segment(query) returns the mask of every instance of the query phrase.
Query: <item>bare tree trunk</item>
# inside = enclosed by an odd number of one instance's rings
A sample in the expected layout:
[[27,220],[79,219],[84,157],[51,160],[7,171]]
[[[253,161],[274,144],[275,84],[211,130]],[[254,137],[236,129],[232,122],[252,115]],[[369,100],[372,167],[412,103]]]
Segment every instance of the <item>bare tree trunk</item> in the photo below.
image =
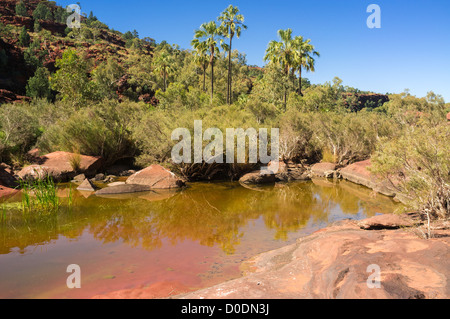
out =
[[227,95],[227,103],[230,104],[232,103],[232,63],[231,59],[232,45],[232,40],[233,36],[230,37],[229,56],[229,61],[228,76]]

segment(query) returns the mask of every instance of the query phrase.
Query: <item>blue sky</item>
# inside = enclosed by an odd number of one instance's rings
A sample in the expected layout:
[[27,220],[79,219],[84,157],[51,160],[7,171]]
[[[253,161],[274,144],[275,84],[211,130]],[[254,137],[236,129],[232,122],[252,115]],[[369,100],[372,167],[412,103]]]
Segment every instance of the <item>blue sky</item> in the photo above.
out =
[[[227,1],[217,0],[178,0],[154,1],[132,0],[125,1],[111,0],[81,0],[82,11],[88,13],[92,10],[99,19],[120,32],[136,29],[141,37],[150,36],[160,43],[163,39],[172,44],[177,44],[184,48],[189,48],[195,30],[204,22],[216,19],[223,10],[230,4],[237,6],[245,17],[248,28],[234,45],[236,49],[247,54],[248,63],[262,66],[264,53],[269,41],[277,38],[277,30],[291,28],[295,34],[309,38],[321,55],[316,64],[316,72],[305,74],[313,83],[323,83],[337,76],[344,80],[343,84],[380,93],[399,93],[408,87],[413,95],[424,96],[430,91],[443,95],[446,101],[450,103],[450,1],[446,0],[415,1],[399,0],[374,0],[370,1],[358,0],[271,1],[265,0],[256,1],[244,0]],[[369,29],[365,23],[370,13],[366,12],[368,5],[374,3],[381,7],[381,29]],[[63,0],[57,3],[64,5],[76,2]]]

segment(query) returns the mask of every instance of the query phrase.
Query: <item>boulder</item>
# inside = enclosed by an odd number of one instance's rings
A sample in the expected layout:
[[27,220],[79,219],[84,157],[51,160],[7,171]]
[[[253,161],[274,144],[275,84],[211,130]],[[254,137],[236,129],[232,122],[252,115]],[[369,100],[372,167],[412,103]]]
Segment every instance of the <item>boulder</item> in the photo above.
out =
[[73,179],[73,181],[79,183],[77,182],[82,182],[86,180],[86,178],[85,174],[80,174],[76,176]]
[[362,185],[372,189],[377,192],[390,197],[394,197],[396,194],[393,188],[387,180],[382,180],[370,172],[368,169],[371,165],[371,159],[368,160],[354,163],[340,170],[340,173],[343,179],[350,181],[354,183]]
[[394,214],[383,214],[385,215],[380,215],[369,218],[362,221],[357,224],[361,229],[370,230],[393,229],[397,229],[401,228],[410,227],[413,225],[411,221]]
[[311,171],[313,176],[320,177],[333,178],[335,174],[336,168],[336,164],[332,163],[324,162],[315,164],[311,167]]
[[98,189],[98,187],[93,184],[89,179],[85,179],[77,189],[77,190],[82,191],[94,192],[94,191]]
[[273,161],[271,161],[268,166],[268,170],[274,172],[276,171],[275,176],[276,181],[280,182],[284,182],[304,180],[310,180],[310,174],[306,170],[301,164],[287,163],[280,161],[277,168]]
[[3,186],[0,185],[0,199],[5,199],[14,195],[18,193],[18,190],[16,189],[14,189]]
[[148,186],[152,189],[168,189],[179,188],[185,186],[185,184],[183,180],[167,169],[159,165],[152,165],[139,171],[132,175],[127,179],[126,184],[131,184]]
[[94,195],[109,195],[126,194],[144,192],[150,191],[151,190],[151,186],[142,185],[130,184],[126,184],[124,185],[120,185],[111,187],[107,187],[97,191]]
[[244,184],[269,184],[274,183],[277,181],[276,176],[272,171],[263,171],[257,170],[259,171],[254,171],[247,174],[246,174],[240,178],[239,182],[243,183]]
[[[95,157],[82,155],[66,152],[55,152],[39,157],[39,163],[31,165],[24,168],[18,173],[19,178],[26,180],[32,180],[45,178],[47,176],[52,177],[55,181],[60,182],[70,181],[78,174],[82,173],[86,176],[92,176],[103,166],[103,161],[101,157]],[[80,160],[79,170],[75,171],[71,164],[72,158],[79,156]]]
[[16,178],[5,169],[6,168],[0,167],[0,186],[3,186],[11,188],[17,187],[18,185]]

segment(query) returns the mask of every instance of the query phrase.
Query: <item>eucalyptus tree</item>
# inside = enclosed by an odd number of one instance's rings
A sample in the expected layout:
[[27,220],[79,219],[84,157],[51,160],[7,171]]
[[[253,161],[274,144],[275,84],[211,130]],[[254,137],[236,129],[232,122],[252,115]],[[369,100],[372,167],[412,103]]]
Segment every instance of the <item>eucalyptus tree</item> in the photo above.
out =
[[163,92],[165,92],[167,88],[167,76],[175,71],[174,65],[175,61],[169,53],[165,51],[161,51],[155,60],[155,71],[160,73],[163,77]]
[[234,7],[233,5],[229,5],[221,14],[218,19],[221,23],[222,33],[223,31],[223,36],[229,39],[229,43],[226,48],[228,52],[228,74],[227,97],[227,103],[230,104],[232,103],[232,63],[231,58],[232,46],[232,42],[234,37],[240,38],[242,30],[246,30],[248,28],[244,23],[244,16],[239,13],[238,7]]
[[214,93],[214,64],[216,56],[220,51],[219,46],[223,46],[223,40],[221,39],[222,31],[215,21],[210,21],[201,25],[199,29],[195,31],[195,37],[191,44],[194,48],[198,46],[200,42],[205,42],[207,47],[207,52],[209,55],[209,63],[211,67],[211,104],[212,104]]
[[309,72],[310,71],[315,72],[315,61],[314,56],[320,57],[320,53],[316,51],[314,46],[310,43],[311,39],[304,40],[303,36],[296,36],[293,41],[293,45],[295,49],[294,54],[294,71],[297,71],[299,75],[299,94],[303,96],[302,91],[302,68]]
[[[280,41],[273,40],[269,42],[269,44],[263,61],[267,61],[272,64],[278,65],[282,69],[285,76],[284,81],[287,81],[289,77],[289,73],[295,64],[295,43],[292,36],[292,29],[287,29],[285,30],[278,30],[278,34]],[[284,88],[284,103],[285,109],[287,102],[287,86],[285,83]]]
[[206,92],[206,72],[208,65],[208,47],[205,41],[200,41],[197,39],[192,40],[192,44],[195,50],[195,55],[194,59],[198,66],[202,67],[203,77],[203,91]]

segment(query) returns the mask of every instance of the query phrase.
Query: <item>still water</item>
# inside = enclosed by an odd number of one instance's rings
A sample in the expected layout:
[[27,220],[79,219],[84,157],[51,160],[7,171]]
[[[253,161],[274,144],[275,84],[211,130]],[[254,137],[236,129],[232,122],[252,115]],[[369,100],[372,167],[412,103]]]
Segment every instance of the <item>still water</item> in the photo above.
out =
[[[237,183],[196,183],[181,191],[175,192],[144,193],[113,197],[98,197],[89,193],[74,192],[74,204],[70,207],[63,207],[56,215],[23,217],[21,211],[13,209],[19,205],[14,199],[2,204],[6,209],[5,221],[0,224],[0,298],[81,298],[104,297],[137,298],[160,298],[209,286],[241,276],[240,263],[254,255],[292,243],[297,239],[342,219],[361,219],[379,214],[392,213],[398,205],[389,198],[373,194],[371,190],[345,181],[331,182],[319,179],[311,182],[299,182],[254,188],[246,188]],[[69,289],[66,284],[67,266],[75,263],[81,267],[81,289]],[[68,188],[60,188],[59,195],[67,198]]]

